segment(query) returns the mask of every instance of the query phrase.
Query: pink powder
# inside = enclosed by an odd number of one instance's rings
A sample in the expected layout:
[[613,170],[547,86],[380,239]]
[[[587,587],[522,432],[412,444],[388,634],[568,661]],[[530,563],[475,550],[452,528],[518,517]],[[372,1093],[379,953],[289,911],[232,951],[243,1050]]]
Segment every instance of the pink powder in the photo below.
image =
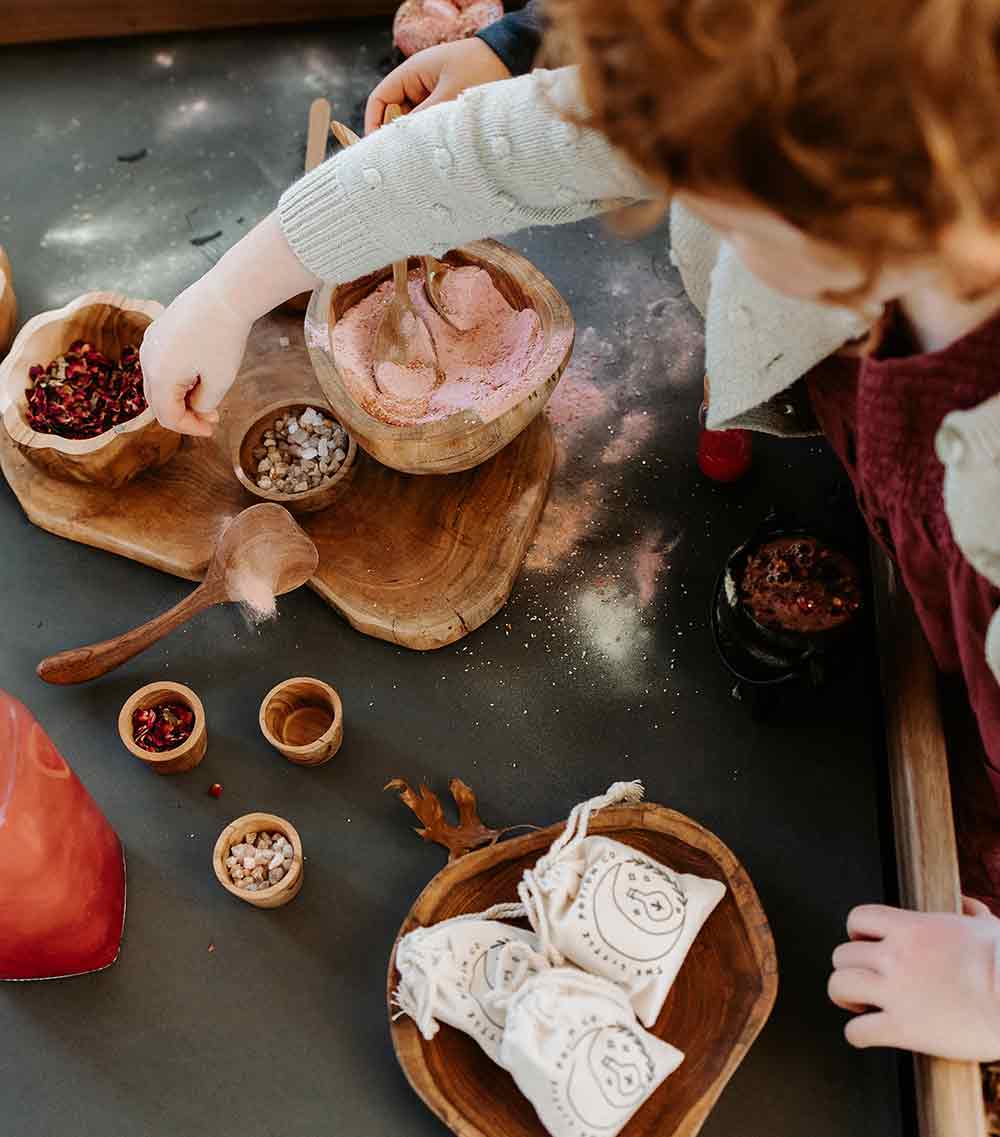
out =
[[[450,327],[431,307],[423,292],[423,272],[415,271],[409,275],[409,290],[414,307],[430,332],[444,379],[416,413],[400,405],[398,397],[384,397],[375,385],[373,346],[382,315],[392,293],[392,281],[387,281],[349,311],[333,326],[332,345],[337,366],[353,398],[371,415],[394,425],[438,420],[463,411],[473,412],[485,421],[495,418],[522,395],[526,378],[546,348],[538,315],[532,310],[515,311],[493,285],[488,273],[472,265],[450,270],[443,280],[442,301],[462,331]],[[390,384],[401,377],[389,375]]]
[[435,45],[469,37],[484,27],[502,17],[504,13],[502,0],[404,0],[397,11],[393,26],[394,41],[405,56]]
[[653,418],[646,413],[631,411],[624,416],[618,433],[605,447],[601,455],[601,461],[606,464],[618,464],[635,456],[652,435],[654,423]]

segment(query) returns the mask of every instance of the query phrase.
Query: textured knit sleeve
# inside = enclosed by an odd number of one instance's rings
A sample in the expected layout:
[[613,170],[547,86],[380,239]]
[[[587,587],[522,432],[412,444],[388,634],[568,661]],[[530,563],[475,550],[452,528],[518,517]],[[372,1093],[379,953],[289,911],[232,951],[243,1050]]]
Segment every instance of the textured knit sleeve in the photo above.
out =
[[[945,505],[954,537],[967,560],[996,587],[1000,589],[1000,394],[970,410],[949,413],[943,421],[936,437],[937,454],[945,467],[944,486]],[[1000,610],[993,618],[987,635],[986,652],[991,669],[1000,684]]]
[[471,240],[508,233],[530,226],[564,224],[650,197],[646,182],[599,133],[567,123],[560,110],[581,111],[576,70],[567,68],[473,88],[458,100],[402,118],[335,156],[285,191],[277,208],[285,237],[304,265],[322,279],[338,282],[350,280],[410,254],[441,254]]
[[523,9],[509,13],[480,31],[477,36],[490,47],[514,76],[526,74],[532,69],[542,42],[544,28],[541,9],[538,0],[530,0]]

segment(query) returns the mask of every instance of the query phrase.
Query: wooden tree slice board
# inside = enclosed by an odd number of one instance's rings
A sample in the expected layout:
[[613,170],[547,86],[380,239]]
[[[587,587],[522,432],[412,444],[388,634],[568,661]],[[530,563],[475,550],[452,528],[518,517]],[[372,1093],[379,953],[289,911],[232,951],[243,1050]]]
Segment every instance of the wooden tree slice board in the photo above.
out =
[[[685,1052],[685,1060],[624,1127],[621,1137],[694,1137],[770,1015],[776,997],[778,976],[774,944],[769,925],[749,876],[731,851],[713,834],[684,815],[656,804],[608,808],[591,816],[588,832],[620,840],[677,870],[724,881],[728,891],[695,940],[652,1032]],[[446,1025],[428,1043],[409,1017],[392,1018],[391,994],[398,982],[395,960],[399,939],[412,929],[516,899],[516,886],[525,868],[532,866],[564,826],[560,824],[463,855],[443,868],[421,893],[400,930],[388,968],[388,986],[391,1035],[398,1060],[410,1084],[427,1105],[458,1137],[545,1137],[545,1131],[528,1101],[520,1094],[510,1076],[493,1064],[472,1038]]]
[[[407,476],[387,469],[359,451],[351,491],[327,510],[297,519],[317,543],[321,567],[310,585],[360,632],[418,650],[434,649],[456,641],[492,617],[506,601],[545,504],[554,460],[554,447],[549,424],[542,416],[495,457],[472,471],[440,477]],[[52,480],[22,457],[0,430],[0,467],[31,522],[53,533],[130,558],[179,577],[200,580],[225,522],[256,500],[237,483],[229,459],[231,439],[276,399],[323,401],[303,339],[301,318],[274,313],[256,324],[238,380],[222,405],[220,428],[212,440],[190,439],[168,465],[116,491]]]

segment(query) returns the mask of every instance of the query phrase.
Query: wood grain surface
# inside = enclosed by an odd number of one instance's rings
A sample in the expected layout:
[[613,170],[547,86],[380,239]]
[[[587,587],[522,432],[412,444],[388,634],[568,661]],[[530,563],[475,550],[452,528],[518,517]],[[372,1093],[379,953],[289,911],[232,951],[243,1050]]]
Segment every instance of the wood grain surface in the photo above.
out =
[[205,0],[196,4],[191,0],[146,0],[144,4],[127,5],[110,0],[5,0],[0,28],[0,43],[17,43],[132,35],[160,32],[342,19],[354,19],[391,14],[397,6],[396,0],[283,0],[265,3],[261,0]]
[[[496,456],[475,470],[445,477],[413,477],[390,471],[359,451],[350,493],[325,511],[299,518],[320,551],[320,568],[309,585],[363,633],[419,650],[433,649],[458,640],[493,616],[505,603],[543,510],[554,460],[554,448],[549,424],[541,417]],[[201,579],[225,523],[254,501],[234,477],[231,460],[232,437],[241,437],[266,405],[281,399],[323,402],[305,347],[300,319],[276,313],[260,321],[254,329],[239,379],[222,406],[221,426],[212,440],[186,439],[182,450],[162,469],[147,473],[119,491],[52,480],[29,463],[5,437],[0,437],[0,467],[31,521],[56,534],[125,556],[188,580]]]
[[[724,1088],[769,1017],[777,992],[777,964],[771,931],[751,880],[733,854],[717,837],[686,816],[654,804],[609,808],[591,816],[589,832],[617,839],[676,869],[724,881],[728,891],[697,937],[652,1032],[685,1052],[685,1060],[621,1131],[624,1137],[695,1137]],[[444,1025],[432,1041],[425,1041],[409,1017],[391,1021],[391,1033],[397,1057],[410,1084],[429,1107],[458,1137],[544,1137],[545,1131],[527,1100],[518,1092],[510,1076],[495,1066],[472,1038]],[[436,875],[419,896],[399,932],[398,940],[412,929],[516,899],[516,885],[524,869],[533,864],[564,826],[560,824],[461,856]],[[388,971],[389,995],[398,983],[394,948]]]
[[[909,600],[892,564],[878,546],[873,546],[873,570],[885,708],[886,735],[901,901],[905,907],[928,912],[961,912],[961,898],[957,848],[952,815],[947,749],[939,708],[935,665]],[[920,1137],[985,1137],[986,1128],[980,1068],[976,1063],[956,1062],[914,1055]]]
[[0,360],[2,360],[13,339],[17,318],[17,303],[13,285],[12,271],[8,257],[4,249],[0,245]]

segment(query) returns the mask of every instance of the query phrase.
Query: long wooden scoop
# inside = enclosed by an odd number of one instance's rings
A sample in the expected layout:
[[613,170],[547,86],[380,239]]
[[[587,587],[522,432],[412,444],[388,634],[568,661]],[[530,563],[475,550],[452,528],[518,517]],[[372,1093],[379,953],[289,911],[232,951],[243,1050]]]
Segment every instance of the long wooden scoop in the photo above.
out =
[[282,595],[303,585],[315,574],[320,560],[315,545],[284,508],[274,503],[260,503],[245,510],[231,520],[221,535],[201,585],[185,599],[166,612],[143,625],[104,642],[59,653],[40,662],[36,673],[48,683],[63,685],[79,683],[104,675],[137,655],[206,608],[229,601],[254,603],[258,589],[265,597]]

